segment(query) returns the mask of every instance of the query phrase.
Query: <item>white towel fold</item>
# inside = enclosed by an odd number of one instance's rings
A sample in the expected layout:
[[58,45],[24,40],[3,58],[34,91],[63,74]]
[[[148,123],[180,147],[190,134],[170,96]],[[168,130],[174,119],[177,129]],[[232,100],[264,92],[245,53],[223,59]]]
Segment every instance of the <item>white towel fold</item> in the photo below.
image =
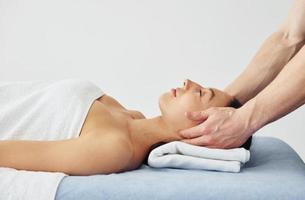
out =
[[0,199],[3,200],[54,200],[56,194],[57,188],[61,180],[66,176],[64,173],[54,172],[41,172],[35,171],[17,170],[10,168],[6,168],[0,167]]
[[229,172],[239,172],[242,165],[247,162],[250,158],[250,152],[244,148],[224,149],[214,149],[188,144],[184,142],[179,141],[175,141],[160,146],[151,151],[148,158],[148,165],[152,167],[159,168],[169,167],[170,168],[195,169],[211,170]]

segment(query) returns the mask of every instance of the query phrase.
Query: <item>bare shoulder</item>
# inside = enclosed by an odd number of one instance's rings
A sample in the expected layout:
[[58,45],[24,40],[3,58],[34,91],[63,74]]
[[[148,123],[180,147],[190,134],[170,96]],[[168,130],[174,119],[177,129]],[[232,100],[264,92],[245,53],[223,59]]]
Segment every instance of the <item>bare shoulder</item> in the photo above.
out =
[[97,99],[100,102],[108,106],[116,107],[118,108],[125,109],[125,107],[119,103],[116,99],[108,95],[104,94],[103,96]]

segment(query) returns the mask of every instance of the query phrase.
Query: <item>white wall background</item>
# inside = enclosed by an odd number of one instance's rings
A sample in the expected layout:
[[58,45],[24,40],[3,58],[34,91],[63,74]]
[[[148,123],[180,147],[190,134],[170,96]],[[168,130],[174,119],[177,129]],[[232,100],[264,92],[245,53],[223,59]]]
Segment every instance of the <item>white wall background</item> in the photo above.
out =
[[[95,0],[0,0],[0,79],[5,81],[24,80],[79,78],[89,79],[101,86],[105,92],[112,96],[122,103],[125,107],[142,111],[148,118],[159,114],[158,105],[158,96],[173,87],[180,86],[185,78],[193,79],[205,86],[212,86],[222,89],[238,75],[247,65],[265,38],[275,30],[286,15],[291,5],[291,0],[220,0],[216,1],[192,0],[156,0],[152,1],[144,0],[113,0],[109,1]],[[305,108],[303,107],[280,120],[261,129],[257,134],[278,137],[290,144],[305,161]]]

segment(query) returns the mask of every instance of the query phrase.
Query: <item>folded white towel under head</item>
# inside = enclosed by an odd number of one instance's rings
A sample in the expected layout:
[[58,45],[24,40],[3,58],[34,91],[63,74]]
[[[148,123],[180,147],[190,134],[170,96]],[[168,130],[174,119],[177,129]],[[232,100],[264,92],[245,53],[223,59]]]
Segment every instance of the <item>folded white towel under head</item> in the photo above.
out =
[[197,146],[178,141],[167,143],[156,148],[151,151],[148,157],[148,165],[152,167],[159,168],[169,167],[170,168],[195,169],[211,170],[229,172],[239,172],[242,165],[249,161],[250,157],[250,151],[243,148],[225,149],[213,149],[200,146]]

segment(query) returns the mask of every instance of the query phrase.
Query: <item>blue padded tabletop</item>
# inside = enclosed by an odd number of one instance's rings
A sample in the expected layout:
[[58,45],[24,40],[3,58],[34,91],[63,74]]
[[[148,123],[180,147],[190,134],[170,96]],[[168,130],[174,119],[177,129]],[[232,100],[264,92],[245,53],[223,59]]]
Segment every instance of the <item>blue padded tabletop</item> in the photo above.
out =
[[139,169],[132,171],[107,175],[81,176],[69,176],[64,178],[61,182],[57,191],[56,200],[130,200],[137,200],[150,199],[166,200],[173,199],[178,200],[182,199],[203,200],[223,200],[227,199],[242,200],[276,199],[299,200],[305,200],[305,164],[291,147],[286,143],[279,139],[268,137],[255,136],[252,141],[250,161],[243,167],[240,173],[234,173],[198,170],[170,169],[171,168],[157,169],[151,168],[146,165],[142,165]]

